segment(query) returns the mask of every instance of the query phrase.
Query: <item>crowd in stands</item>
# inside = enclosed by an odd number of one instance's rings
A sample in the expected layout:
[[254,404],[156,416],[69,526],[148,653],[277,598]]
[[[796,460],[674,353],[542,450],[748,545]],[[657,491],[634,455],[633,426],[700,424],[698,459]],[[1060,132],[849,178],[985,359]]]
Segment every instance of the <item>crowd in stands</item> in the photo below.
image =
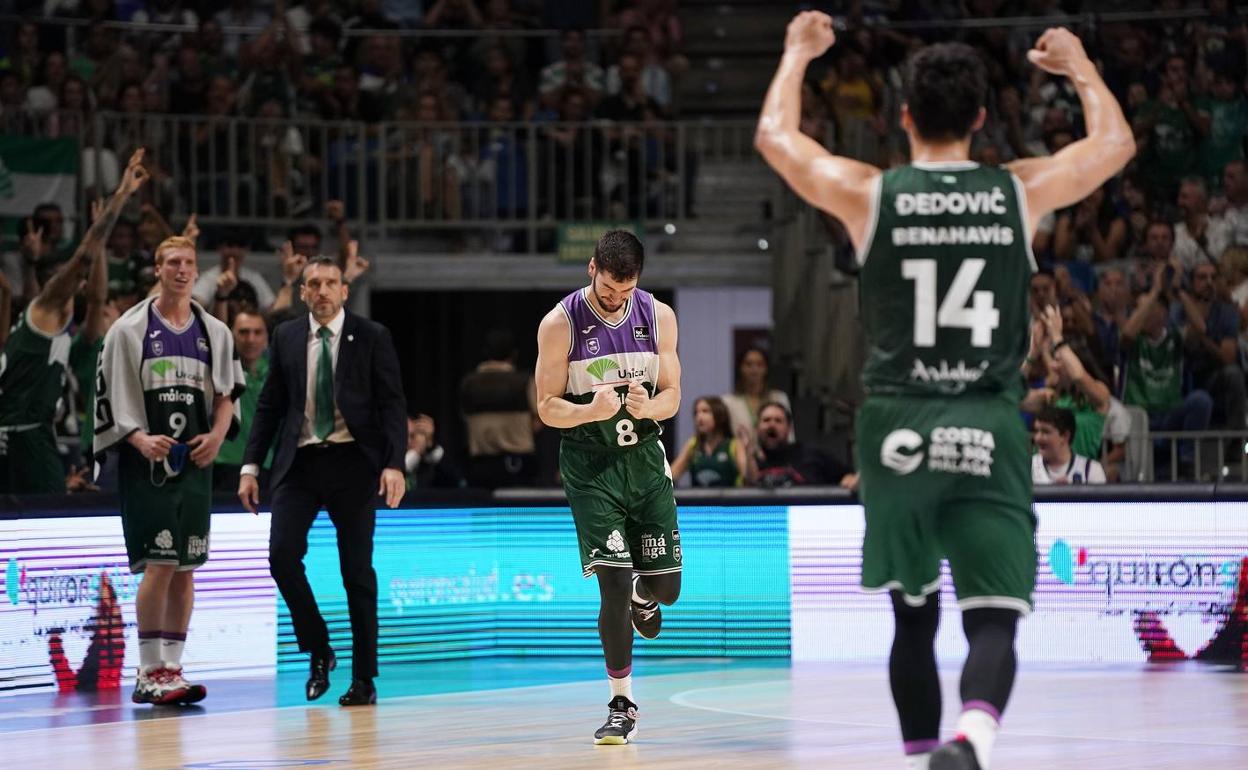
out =
[[[387,219],[445,220],[514,219],[533,214],[561,218],[637,214],[657,207],[658,190],[678,172],[671,133],[607,125],[674,117],[673,77],[683,69],[680,23],[673,0],[583,3],[533,0],[448,0],[401,2],[370,0],[231,0],[228,4],[169,0],[53,0],[24,4],[35,9],[0,39],[0,130],[12,134],[78,137],[84,148],[84,173],[98,174],[101,194],[111,189],[123,158],[144,145],[153,181],[143,198],[161,209],[290,219],[320,208],[331,198],[347,200],[350,216],[379,220],[383,197]],[[357,165],[362,150],[369,201],[362,201]],[[103,23],[112,21],[176,25],[180,31]],[[536,184],[538,200],[530,200],[530,167],[544,169]],[[521,123],[536,123],[533,143]],[[515,35],[526,30],[548,30],[551,34]]]
[[[174,230],[161,212],[207,210],[226,187],[259,183],[286,190],[280,215],[304,223],[282,234],[280,286],[246,265],[249,250],[272,246],[247,228],[217,227],[202,253],[198,300],[232,326],[251,381],[264,382],[266,334],[277,319],[302,312],[295,287],[304,261],[327,250],[337,254],[349,281],[370,268],[346,225],[361,214],[348,188],[320,200],[315,176],[332,167],[338,141],[282,128],[282,118],[348,120],[367,127],[411,119],[393,143],[419,182],[407,200],[424,217],[454,218],[481,201],[462,192],[486,178],[493,180],[492,212],[525,212],[534,204],[555,219],[635,213],[648,202],[630,198],[630,170],[655,174],[653,136],[584,121],[595,117],[625,122],[676,115],[674,80],[685,67],[675,3],[659,0],[623,3],[438,0],[430,2],[232,1],[227,6],[174,0],[16,2],[27,15],[0,44],[0,132],[80,138],[84,146],[122,158],[144,145],[151,181],[129,203],[107,242],[107,288],[82,297],[71,355],[71,393],[57,419],[59,436],[89,432],[90,368],[107,324],[152,287],[151,250]],[[1126,455],[1133,431],[1248,430],[1248,163],[1248,28],[1224,0],[1209,0],[1198,19],[1106,24],[1078,29],[1135,129],[1138,153],[1130,167],[1087,199],[1046,218],[1032,242],[1039,269],[1031,280],[1032,345],[1023,369],[1030,388],[1024,401],[1038,449],[1032,474],[1038,484],[1139,480]],[[1059,14],[1071,4],[1050,0],[919,1],[912,3],[850,2],[866,23],[855,24],[804,84],[802,129],[842,153],[885,167],[906,161],[898,118],[903,59],[921,44],[950,37],[949,29],[907,32],[870,21]],[[769,381],[766,353],[751,349],[738,362],[733,393],[686,399],[697,433],[673,448],[673,471],[698,486],[856,484],[852,470],[819,450],[794,420],[788,396]],[[485,361],[465,379],[461,395],[466,424],[439,428],[467,432],[466,457],[451,457],[440,445],[432,417],[417,414],[409,426],[408,478],[411,486],[504,486],[534,483],[532,384],[518,367],[514,343],[501,334],[487,341]],[[1058,152],[1083,131],[1081,105],[1068,85],[1025,62],[1034,29],[973,26],[952,34],[982,50],[991,81],[986,121],[971,147],[975,161],[991,164]],[[0,272],[0,335],[78,244],[75,228],[56,205],[46,204],[18,222],[23,281],[13,288]],[[507,131],[486,131],[468,159],[459,152],[467,144],[432,124],[454,120],[537,121],[552,193],[529,202],[521,147]],[[219,117],[267,117],[270,128],[247,135],[259,152],[237,155],[280,164],[192,182],[178,170],[229,153]],[[185,32],[147,31],[94,23],[68,31],[45,14],[100,22],[122,20],[184,25]],[[1199,461],[1196,443],[1179,441],[1175,461],[1188,472]],[[70,487],[87,485],[81,456],[66,451]],[[491,35],[490,30],[561,28],[554,38]],[[394,29],[471,31],[464,37],[395,36]],[[611,189],[599,161],[627,158]],[[121,115],[96,137],[91,115],[100,110]],[[184,116],[192,129],[171,137],[164,113]],[[826,226],[834,246],[849,248],[843,230],[831,219]],[[105,177],[83,179],[106,194],[116,182]],[[1160,0],[1152,10],[1183,10],[1179,0]],[[581,31],[608,26],[619,32],[606,38]],[[1158,464],[1169,464],[1169,445],[1158,445]],[[194,216],[184,231],[199,236]]]

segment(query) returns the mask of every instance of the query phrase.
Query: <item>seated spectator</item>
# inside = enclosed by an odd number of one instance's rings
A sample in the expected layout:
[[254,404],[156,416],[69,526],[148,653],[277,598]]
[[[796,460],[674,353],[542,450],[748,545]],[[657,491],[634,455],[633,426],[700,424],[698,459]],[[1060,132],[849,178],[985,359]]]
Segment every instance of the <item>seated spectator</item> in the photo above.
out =
[[[240,411],[240,428],[235,437],[223,443],[215,461],[213,476],[213,486],[217,491],[237,493],[243,457],[261,392],[267,379],[269,368],[268,348],[269,334],[264,317],[252,307],[244,307],[235,314],[231,324],[236,350],[245,374],[245,390],[239,399]],[[271,450],[264,462],[261,475],[262,487],[267,487],[267,470],[271,467],[273,454]]]
[[768,402],[759,409],[757,442],[747,450],[747,480],[751,485],[766,488],[778,488],[809,485],[840,485],[850,489],[856,479],[851,468],[846,467],[818,449],[807,447],[798,442],[790,442],[788,438],[792,431],[792,420],[788,408],[777,402]]
[[491,107],[498,99],[507,99],[516,108],[520,109],[520,119],[526,119],[532,111],[533,92],[525,72],[517,70],[515,62],[505,48],[499,44],[487,48],[484,54],[484,68],[473,89],[473,95],[478,113],[488,114]]
[[[625,42],[623,50],[636,56],[642,67],[640,78],[645,95],[665,110],[671,107],[672,99],[671,76],[654,54],[649,32],[644,26],[629,27],[625,34]],[[606,74],[606,95],[618,95],[623,87],[618,64],[610,67]]]
[[597,103],[604,91],[604,73],[600,66],[586,58],[585,35],[584,30],[568,29],[563,32],[561,38],[563,58],[543,68],[540,73],[539,90],[542,104],[549,109],[557,108],[561,100],[561,92],[568,87],[574,87],[584,92],[591,106]]
[[463,478],[450,461],[443,447],[435,442],[435,424],[432,417],[422,414],[408,420],[408,445],[405,457],[405,473],[408,490],[430,488],[459,488],[464,486]]
[[1172,200],[1181,177],[1196,168],[1196,127],[1192,120],[1197,114],[1190,102],[1190,87],[1187,63],[1183,55],[1173,54],[1165,59],[1161,82],[1156,91],[1154,98],[1142,105],[1136,113],[1133,124],[1137,145],[1137,163],[1151,195],[1157,200]]
[[223,234],[219,242],[220,264],[201,271],[193,290],[193,297],[207,309],[211,309],[217,302],[226,301],[244,304],[259,309],[267,310],[275,301],[275,294],[265,278],[258,272],[244,265],[250,246],[250,238],[243,230],[231,229]]
[[[1237,160],[1227,164],[1223,172],[1223,194],[1216,202],[1216,215],[1228,232],[1228,239],[1232,245],[1248,246],[1248,162]],[[1214,212],[1215,206],[1210,207]]]
[[1177,291],[1180,302],[1171,307],[1171,319],[1174,326],[1186,329],[1184,365],[1187,374],[1195,385],[1209,393],[1214,399],[1214,425],[1227,427],[1232,430],[1242,430],[1246,427],[1245,418],[1248,411],[1248,399],[1243,372],[1238,362],[1239,313],[1234,306],[1219,299],[1215,289],[1218,268],[1214,263],[1202,262],[1192,271],[1190,292],[1181,288]]
[[1208,199],[1205,183],[1200,177],[1189,177],[1180,184],[1177,204],[1182,220],[1174,227],[1174,254],[1179,260],[1185,271],[1190,272],[1203,262],[1216,265],[1230,238],[1229,228],[1224,220],[1211,218],[1209,214]]
[[733,437],[727,408],[719,397],[705,396],[696,400],[694,406],[694,423],[695,435],[690,438],[671,466],[672,478],[678,482],[686,471],[690,471],[693,486],[703,488],[742,486],[748,467],[745,444]]
[[1113,201],[1102,186],[1078,204],[1063,211],[1057,218],[1054,237],[1054,251],[1057,260],[1085,263],[1098,263],[1116,260],[1124,256],[1128,232],[1128,223],[1116,209]]
[[27,108],[36,113],[47,113],[57,109],[59,96],[63,83],[70,73],[67,56],[61,51],[50,51],[44,59],[41,73],[36,84],[27,90]]
[[1120,382],[1119,375],[1121,367],[1121,329],[1126,320],[1131,300],[1131,295],[1128,288],[1126,274],[1120,268],[1112,268],[1101,274],[1096,287],[1096,304],[1093,321],[1099,344],[1100,356],[1097,361],[1098,367],[1108,376],[1112,391],[1117,392]]
[[256,6],[255,0],[229,0],[227,7],[216,14],[214,18],[222,28],[248,28],[241,32],[231,32],[226,35],[224,41],[224,51],[228,55],[237,59],[240,47],[247,37],[253,37],[270,22],[270,15]]
[[[761,348],[751,347],[742,352],[737,361],[734,391],[721,397],[729,413],[734,436],[751,446],[755,444],[756,429],[763,405],[770,402],[778,403],[791,414],[790,402],[785,392],[770,387],[767,381],[769,370],[769,358]],[[791,430],[788,436],[791,441],[795,437]]]
[[[1167,278],[1166,263],[1155,265],[1150,289],[1138,298],[1136,307],[1121,330],[1125,364],[1123,404],[1142,407],[1149,415],[1150,431],[1203,431],[1209,428],[1214,402],[1206,391],[1197,388],[1183,393],[1183,334],[1172,319],[1169,310],[1174,289]],[[1189,442],[1181,442],[1179,454],[1181,462],[1194,463],[1194,446]]]
[[1068,410],[1056,407],[1046,407],[1036,415],[1033,425],[1033,442],[1037,451],[1033,456],[1032,467],[1033,483],[1037,485],[1104,484],[1107,480],[1104,469],[1097,460],[1075,453],[1070,446],[1075,429],[1075,416]]
[[534,383],[530,372],[516,369],[518,354],[512,332],[497,328],[486,335],[485,360],[462,379],[460,386],[460,407],[466,421],[469,456],[467,474],[469,487],[485,489],[504,487],[532,486],[536,477],[536,453],[534,434],[542,427],[537,415]]
[[551,169],[551,173],[538,176],[538,190],[542,213],[551,215],[557,219],[582,219],[600,215],[602,200],[600,183],[603,151],[603,137],[601,131],[589,122],[590,108],[588,99],[582,90],[569,88],[564,90],[556,121],[542,127],[539,133],[540,168]]
[[1101,372],[1088,367],[1096,367],[1082,340],[1065,335],[1062,311],[1049,305],[1040,320],[1033,325],[1031,349],[1026,360],[1029,364],[1039,359],[1046,373],[1043,397],[1032,394],[1024,401],[1025,409],[1051,404],[1071,412],[1076,424],[1070,440],[1076,453],[1091,457],[1100,457],[1105,420],[1110,408],[1110,392]]
[[12,72],[17,76],[23,88],[33,85],[41,69],[44,54],[40,46],[39,25],[32,19],[22,19],[17,25],[13,48],[7,48],[0,62],[0,70]]
[[1213,73],[1211,89],[1207,95],[1197,97],[1194,102],[1200,118],[1207,126],[1204,131],[1205,135],[1199,147],[1200,170],[1211,190],[1219,188],[1223,182],[1223,171],[1229,162],[1244,159],[1245,126],[1248,126],[1248,100],[1240,87],[1241,83],[1228,69],[1222,68]]
[[[1145,232],[1145,238],[1133,268],[1131,279],[1132,293],[1136,295],[1146,292],[1151,288],[1153,277],[1159,268],[1163,271],[1163,275],[1171,275],[1180,269],[1173,258],[1174,236],[1174,226],[1167,221],[1158,219],[1149,223]],[[1174,280],[1171,276],[1167,281]]]

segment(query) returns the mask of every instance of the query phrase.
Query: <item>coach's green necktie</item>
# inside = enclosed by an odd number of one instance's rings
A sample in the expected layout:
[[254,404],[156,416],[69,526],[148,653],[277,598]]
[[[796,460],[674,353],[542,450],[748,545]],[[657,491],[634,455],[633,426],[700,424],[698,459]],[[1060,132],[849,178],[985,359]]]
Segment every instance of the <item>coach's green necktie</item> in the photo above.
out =
[[330,344],[331,330],[323,325],[316,333],[322,339],[316,377],[315,394],[314,432],[318,439],[325,440],[333,430],[334,426],[333,380],[332,355]]

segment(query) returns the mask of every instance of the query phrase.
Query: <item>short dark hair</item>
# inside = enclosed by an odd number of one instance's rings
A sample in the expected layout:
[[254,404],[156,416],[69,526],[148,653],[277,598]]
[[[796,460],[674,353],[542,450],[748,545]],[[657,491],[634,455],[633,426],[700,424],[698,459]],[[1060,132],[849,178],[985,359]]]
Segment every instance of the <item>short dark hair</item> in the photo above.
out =
[[792,424],[792,415],[788,407],[778,401],[767,401],[760,406],[757,413],[757,420],[761,420],[764,411],[770,408],[775,408],[780,409],[789,424]]
[[613,278],[619,280],[627,280],[639,277],[644,266],[644,248],[639,239],[631,232],[624,230],[609,230],[599,239],[594,252],[593,261],[598,270],[604,271]]
[[510,330],[501,328],[489,331],[486,335],[484,353],[486,360],[497,361],[503,361],[512,357],[516,352],[514,336]]
[[1054,427],[1059,434],[1064,434],[1068,437],[1068,441],[1072,441],[1076,431],[1076,422],[1073,412],[1068,409],[1049,405],[1042,408],[1035,416],[1035,423],[1043,422]]
[[984,64],[975,50],[964,43],[940,43],[927,46],[913,55],[907,63],[904,99],[919,136],[926,141],[949,141],[962,139],[970,135],[987,96],[987,77]]
[[1161,218],[1154,218],[1148,222],[1144,231],[1145,237],[1152,228],[1158,226],[1164,227],[1168,230],[1172,240],[1175,238],[1175,227],[1173,223],[1168,220]]
[[316,238],[318,242],[322,239],[322,234],[320,228],[311,223],[306,223],[296,226],[290,229],[287,236],[289,240],[293,241],[297,237],[303,235],[310,235]]
[[312,266],[329,267],[337,268],[342,273],[342,268],[338,261],[331,257],[323,255],[319,255],[309,259],[304,268],[305,271]]

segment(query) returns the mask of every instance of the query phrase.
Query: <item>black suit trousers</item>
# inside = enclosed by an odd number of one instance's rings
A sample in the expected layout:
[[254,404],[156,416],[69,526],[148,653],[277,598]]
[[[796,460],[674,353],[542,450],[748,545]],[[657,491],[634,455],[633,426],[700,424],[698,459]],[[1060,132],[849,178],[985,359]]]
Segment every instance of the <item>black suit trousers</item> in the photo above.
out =
[[330,645],[329,632],[308,582],[303,561],[308,547],[308,533],[320,509],[324,508],[335,526],[342,580],[346,592],[353,642],[353,679],[371,679],[377,675],[378,587],[372,560],[378,475],[355,443],[308,446],[297,450],[292,467],[273,492],[269,557],[271,574],[289,608],[300,651],[317,651]]

